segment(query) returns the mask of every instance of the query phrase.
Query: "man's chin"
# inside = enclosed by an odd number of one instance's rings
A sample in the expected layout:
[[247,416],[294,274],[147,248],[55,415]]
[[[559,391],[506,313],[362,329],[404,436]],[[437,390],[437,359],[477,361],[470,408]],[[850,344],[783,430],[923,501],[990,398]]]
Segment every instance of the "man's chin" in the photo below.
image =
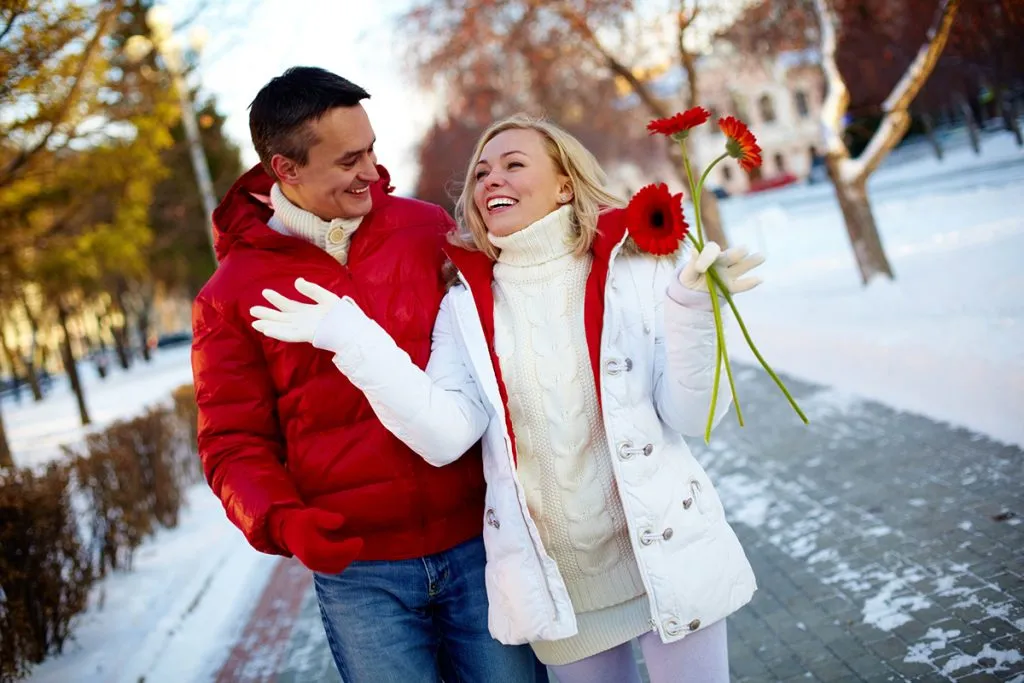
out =
[[345,204],[341,207],[344,211],[346,216],[354,218],[357,217],[362,217],[366,215],[372,210],[373,202],[369,190],[363,196],[353,195],[346,197]]

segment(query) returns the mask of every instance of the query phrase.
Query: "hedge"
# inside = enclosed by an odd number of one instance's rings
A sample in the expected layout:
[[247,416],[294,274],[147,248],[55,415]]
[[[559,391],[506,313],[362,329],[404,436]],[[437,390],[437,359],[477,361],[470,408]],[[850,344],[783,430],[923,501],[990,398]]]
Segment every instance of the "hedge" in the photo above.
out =
[[201,479],[195,443],[197,413],[190,385],[175,390],[172,405],[152,408],[137,418],[115,422],[100,432],[89,435],[82,445],[62,448],[66,458],[37,473],[27,469],[0,470],[0,683],[22,679],[33,665],[60,651],[72,633],[76,617],[87,607],[90,587],[112,569],[130,569],[135,549],[159,527],[172,528],[178,524],[185,488]]

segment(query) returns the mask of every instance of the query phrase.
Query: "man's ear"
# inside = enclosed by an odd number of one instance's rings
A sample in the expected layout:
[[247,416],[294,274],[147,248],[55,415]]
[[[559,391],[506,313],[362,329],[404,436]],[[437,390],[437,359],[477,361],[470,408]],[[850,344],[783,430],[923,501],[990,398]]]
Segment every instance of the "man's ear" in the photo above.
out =
[[281,183],[291,185],[298,184],[300,167],[298,163],[291,159],[280,154],[275,154],[272,158],[270,164],[276,177]]

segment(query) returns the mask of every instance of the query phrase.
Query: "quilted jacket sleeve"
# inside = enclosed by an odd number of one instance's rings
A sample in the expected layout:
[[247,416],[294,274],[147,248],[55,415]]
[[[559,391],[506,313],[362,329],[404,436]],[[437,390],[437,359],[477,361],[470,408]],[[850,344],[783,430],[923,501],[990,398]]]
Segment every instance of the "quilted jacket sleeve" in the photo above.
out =
[[334,352],[334,364],[363,393],[383,425],[430,464],[440,467],[457,460],[483,435],[490,420],[476,383],[467,365],[467,355],[460,337],[456,332],[450,293],[443,300],[434,326],[430,358],[425,371],[420,369],[381,327],[348,298],[332,309],[319,327],[313,343],[315,347]]
[[[710,299],[707,307],[681,304],[668,295],[668,285],[677,272],[676,264],[666,259],[658,264],[655,279],[656,312],[655,317],[655,403],[661,419],[672,428],[686,436],[703,436],[706,425],[712,394],[715,361],[716,335],[713,314],[710,309]],[[732,398],[723,367],[714,419],[715,426],[728,411]]]
[[198,406],[198,445],[205,476],[214,493],[221,499],[228,517],[243,533],[253,547],[265,553],[290,555],[270,537],[267,520],[269,514],[274,508],[301,506],[302,501],[283,464],[285,451],[276,411],[276,400],[262,352],[253,337],[224,318],[212,303],[200,296],[193,307],[193,333],[192,361],[195,393]]

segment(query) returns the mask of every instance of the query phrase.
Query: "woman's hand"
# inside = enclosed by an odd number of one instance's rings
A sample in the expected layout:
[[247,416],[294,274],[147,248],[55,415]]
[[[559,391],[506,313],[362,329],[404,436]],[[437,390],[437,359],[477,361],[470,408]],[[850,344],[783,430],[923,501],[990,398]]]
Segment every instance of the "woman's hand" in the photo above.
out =
[[263,295],[275,308],[257,306],[250,308],[250,314],[256,319],[252,324],[253,328],[267,336],[285,342],[312,342],[321,323],[331,310],[341,302],[342,298],[315,284],[300,278],[295,281],[296,290],[316,303],[310,304],[292,300],[271,289],[262,290]]
[[678,279],[680,285],[693,292],[709,292],[708,269],[713,267],[719,278],[731,294],[748,291],[761,284],[762,280],[758,276],[743,277],[750,271],[763,263],[765,259],[761,254],[748,254],[746,247],[738,246],[730,248],[723,252],[715,242],[707,242],[703,250],[692,255],[684,268],[680,271]]

